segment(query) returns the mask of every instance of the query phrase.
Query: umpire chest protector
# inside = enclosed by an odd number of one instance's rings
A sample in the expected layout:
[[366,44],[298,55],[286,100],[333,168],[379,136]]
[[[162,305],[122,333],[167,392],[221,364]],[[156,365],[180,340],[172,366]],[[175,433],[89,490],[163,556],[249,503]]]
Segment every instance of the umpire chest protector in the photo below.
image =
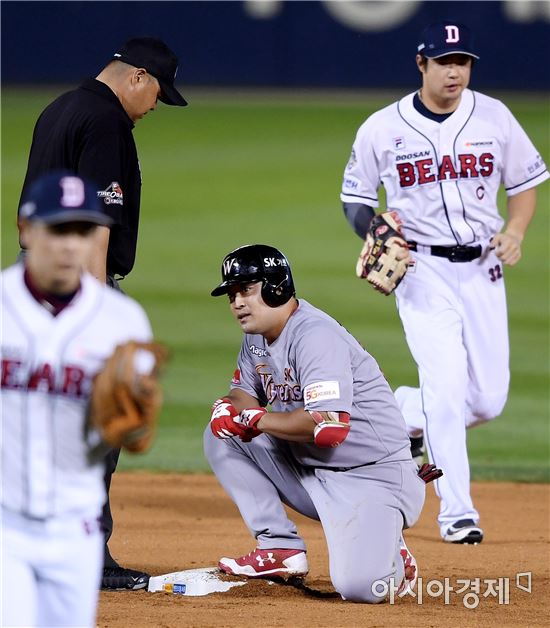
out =
[[231,285],[262,281],[261,295],[264,302],[271,307],[278,307],[288,302],[291,297],[295,295],[295,290],[290,267],[287,259],[278,249],[267,245],[255,244],[240,247],[228,254],[223,260],[221,269],[222,275],[222,283],[211,292],[211,296],[219,296],[228,292]]

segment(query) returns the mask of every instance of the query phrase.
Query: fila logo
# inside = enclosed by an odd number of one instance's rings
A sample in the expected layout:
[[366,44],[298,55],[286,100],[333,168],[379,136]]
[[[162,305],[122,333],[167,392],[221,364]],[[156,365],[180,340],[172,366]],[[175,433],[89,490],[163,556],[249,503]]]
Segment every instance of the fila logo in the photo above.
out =
[[235,263],[235,258],[230,259],[224,260],[223,265],[223,271],[225,275],[228,275],[230,272]]
[[455,43],[459,42],[460,37],[459,36],[459,30],[457,26],[453,25],[446,25],[445,28],[447,32],[446,44],[447,43]]
[[262,555],[257,555],[256,558],[257,562],[260,567],[264,567],[265,566],[265,562],[269,562],[273,564],[277,561],[273,558],[273,553],[268,551],[266,559],[265,557],[265,559],[260,556]]

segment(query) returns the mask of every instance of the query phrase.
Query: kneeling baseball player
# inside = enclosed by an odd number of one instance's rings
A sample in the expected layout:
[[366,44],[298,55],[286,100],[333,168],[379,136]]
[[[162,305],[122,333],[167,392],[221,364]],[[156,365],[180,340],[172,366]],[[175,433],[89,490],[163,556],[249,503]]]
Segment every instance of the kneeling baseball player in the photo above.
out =
[[257,578],[304,576],[309,572],[305,544],[282,504],[322,523],[329,550],[331,581],[344,600],[375,603],[385,600],[390,587],[400,596],[411,590],[417,579],[417,563],[403,541],[402,530],[416,523],[425,499],[425,482],[439,472],[434,468],[423,469],[420,476],[411,455],[406,427],[390,388],[373,357],[336,321],[304,300],[297,301],[290,266],[281,251],[266,245],[247,245],[230,252],[222,262],[222,282],[212,292],[213,296],[228,294],[231,311],[245,334],[229,394],[214,402],[210,424],[204,435],[205,454],[216,476],[237,506],[256,543],[256,549],[239,558],[221,558],[219,568],[226,573]]

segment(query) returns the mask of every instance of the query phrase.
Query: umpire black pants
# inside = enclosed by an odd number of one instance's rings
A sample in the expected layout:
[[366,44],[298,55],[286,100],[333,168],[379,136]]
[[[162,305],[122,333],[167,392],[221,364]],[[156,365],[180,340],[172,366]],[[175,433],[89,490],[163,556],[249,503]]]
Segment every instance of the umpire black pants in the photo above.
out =
[[107,496],[106,501],[103,507],[102,516],[102,527],[105,539],[104,552],[104,568],[118,567],[118,563],[112,558],[108,546],[108,542],[112,534],[113,526],[113,520],[110,505],[110,500],[109,493],[112,477],[117,465],[120,453],[120,449],[113,449],[105,456],[105,467],[104,482]]
[[[113,558],[108,547],[108,542],[112,534],[113,526],[113,520],[110,505],[110,496],[109,494],[112,476],[116,468],[120,453],[120,449],[113,449],[105,456],[105,466],[104,483],[107,497],[102,512],[102,527],[105,539],[104,552],[104,568],[118,567],[119,565]],[[124,293],[119,284],[112,274],[107,274],[107,285],[117,291]]]

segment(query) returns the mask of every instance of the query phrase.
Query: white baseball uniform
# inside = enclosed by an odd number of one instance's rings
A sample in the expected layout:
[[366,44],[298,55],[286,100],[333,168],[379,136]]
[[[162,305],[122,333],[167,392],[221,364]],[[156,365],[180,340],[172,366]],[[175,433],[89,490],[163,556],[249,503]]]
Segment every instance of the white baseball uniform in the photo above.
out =
[[[388,209],[395,210],[402,221],[405,239],[418,244],[412,253],[413,265],[396,291],[397,305],[411,352],[418,366],[420,389],[398,388],[396,397],[407,422],[410,436],[425,435],[430,460],[444,470],[444,476],[435,483],[441,502],[439,522],[442,535],[452,523],[462,519],[480,519],[470,497],[469,470],[466,443],[466,428],[500,415],[506,401],[509,383],[507,314],[502,264],[488,243],[504,224],[497,207],[497,192],[502,182],[509,197],[540,184],[549,177],[545,164],[522,128],[502,102],[466,88],[456,110],[441,122],[422,114],[414,105],[414,93],[371,115],[359,129],[345,172],[341,196],[342,201],[378,207],[378,188],[382,183],[386,192]],[[471,261],[452,261],[434,254],[434,247],[481,247],[479,256]]]
[[81,287],[68,306],[55,316],[35,299],[25,284],[23,264],[16,264],[0,274],[3,309],[1,326],[2,464],[2,626],[93,626],[103,563],[103,535],[98,521],[105,498],[103,456],[91,453],[100,440],[96,430],[86,430],[86,411],[92,379],[118,344],[130,339],[147,340],[151,338],[150,324],[141,307],[131,299],[101,284],[88,274],[82,276]]

